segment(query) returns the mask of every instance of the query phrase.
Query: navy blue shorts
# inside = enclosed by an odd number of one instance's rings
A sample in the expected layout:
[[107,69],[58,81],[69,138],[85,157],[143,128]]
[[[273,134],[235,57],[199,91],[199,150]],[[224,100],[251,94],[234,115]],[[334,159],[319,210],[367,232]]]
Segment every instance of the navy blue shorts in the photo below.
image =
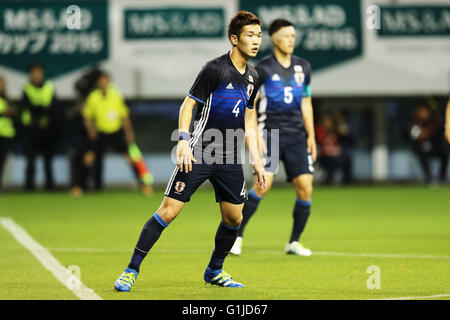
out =
[[202,183],[208,179],[214,187],[216,202],[226,201],[235,204],[243,204],[247,198],[247,191],[242,166],[241,164],[198,164],[194,163],[192,167],[192,171],[188,172],[180,172],[178,167],[176,167],[169,181],[164,195],[183,202],[188,202],[196,190]]
[[264,159],[266,172],[277,173],[279,169],[279,164],[280,160],[283,161],[288,183],[296,177],[303,174],[313,174],[314,170],[312,158],[311,154],[307,150],[306,139],[302,138],[287,138],[279,137],[279,146],[275,142],[272,147],[271,135],[268,135],[267,140],[267,148],[268,152]]

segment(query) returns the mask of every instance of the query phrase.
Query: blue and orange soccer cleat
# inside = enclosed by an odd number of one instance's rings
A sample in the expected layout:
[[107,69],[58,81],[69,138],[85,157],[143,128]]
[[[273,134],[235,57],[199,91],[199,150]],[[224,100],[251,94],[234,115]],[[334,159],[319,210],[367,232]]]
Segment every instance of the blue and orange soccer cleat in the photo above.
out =
[[115,290],[123,292],[129,292],[131,288],[135,281],[138,275],[138,272],[130,268],[126,268],[125,270],[116,281],[115,284]]
[[244,287],[244,285],[240,283],[236,282],[232,280],[231,276],[224,271],[223,270],[215,271],[209,267],[207,267],[204,274],[204,279],[206,283],[223,287]]

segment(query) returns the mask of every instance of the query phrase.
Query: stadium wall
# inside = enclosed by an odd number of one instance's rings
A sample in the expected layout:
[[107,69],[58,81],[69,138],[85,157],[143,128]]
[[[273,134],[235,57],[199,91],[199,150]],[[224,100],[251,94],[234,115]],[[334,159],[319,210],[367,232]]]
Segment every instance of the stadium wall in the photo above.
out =
[[[358,180],[415,179],[420,177],[417,163],[406,145],[389,146],[388,104],[380,105],[378,99],[437,96],[447,98],[450,90],[450,6],[446,0],[348,0],[344,1],[332,0],[297,1],[281,0],[235,0],[231,1],[203,0],[184,1],[180,0],[110,0],[76,1],[81,10],[81,28],[69,30],[67,21],[74,13],[66,11],[73,1],[4,0],[0,9],[0,73],[7,81],[7,93],[14,101],[20,98],[22,89],[27,80],[26,69],[30,62],[39,60],[44,63],[49,78],[54,82],[58,97],[70,102],[75,98],[74,81],[95,64],[109,71],[115,83],[127,100],[141,100],[143,108],[153,109],[156,101],[163,100],[179,105],[198,71],[206,61],[227,51],[229,46],[226,36],[226,21],[239,9],[251,10],[263,20],[263,44],[259,57],[269,53],[272,48],[266,30],[271,20],[279,17],[290,18],[294,23],[298,34],[295,53],[311,60],[313,71],[312,90],[314,99],[319,99],[331,109],[336,97],[342,99],[359,99],[359,103],[372,110],[373,134],[379,134],[379,141],[368,146],[354,148],[354,175]],[[158,168],[157,182],[164,183],[171,169],[166,168],[167,149],[144,148],[151,167]],[[110,155],[107,159],[106,183],[126,183],[129,171],[124,162]],[[10,159],[7,172],[7,183],[15,185],[22,182],[23,161],[18,151]],[[56,181],[67,184],[68,174],[66,155],[60,152],[57,164]],[[147,129],[154,135],[152,125],[143,125],[142,136]],[[381,13],[378,20],[373,6],[377,5]],[[283,181],[283,174],[279,174],[278,181]],[[177,114],[177,109],[169,109],[171,113]],[[132,121],[140,121],[137,115]],[[38,166],[38,178],[42,174]],[[376,110],[382,111],[377,118]],[[145,139],[141,139],[142,144],[148,143]]]

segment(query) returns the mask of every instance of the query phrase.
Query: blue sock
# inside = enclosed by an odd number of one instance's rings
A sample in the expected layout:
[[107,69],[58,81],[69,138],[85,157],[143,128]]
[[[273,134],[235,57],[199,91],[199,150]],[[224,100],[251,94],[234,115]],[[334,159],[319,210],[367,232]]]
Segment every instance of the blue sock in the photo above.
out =
[[221,222],[216,233],[215,240],[215,245],[210,261],[208,265],[210,268],[215,270],[222,269],[223,264],[225,259],[232,247],[236,239],[239,226],[227,226]]
[[304,229],[308,218],[309,217],[311,205],[312,201],[304,201],[300,199],[297,199],[294,207],[293,216],[294,220],[291,235],[289,242],[299,241],[300,236]]
[[128,267],[139,272],[140,266],[142,262],[154,244],[159,238],[162,232],[168,225],[167,223],[163,221],[161,217],[156,213],[147,221],[142,230],[138,241],[135,248],[130,262]]
[[208,276],[212,278],[218,275],[222,270],[220,269],[213,269],[209,266],[207,266],[206,271],[205,271]]

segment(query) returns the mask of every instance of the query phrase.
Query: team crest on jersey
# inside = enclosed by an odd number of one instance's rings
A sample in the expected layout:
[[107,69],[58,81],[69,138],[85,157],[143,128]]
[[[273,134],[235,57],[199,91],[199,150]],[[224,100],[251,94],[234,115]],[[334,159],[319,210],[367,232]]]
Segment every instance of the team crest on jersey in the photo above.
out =
[[305,77],[302,66],[300,65],[294,65],[294,78],[298,85],[302,86]]
[[249,75],[249,82],[253,83],[254,81],[252,75]]
[[186,185],[185,184],[185,183],[181,181],[177,181],[175,184],[175,190],[179,193],[180,193],[184,190]]
[[250,98],[250,97],[252,93],[254,88],[253,84],[248,84],[247,89],[247,94],[249,98]]
[[280,81],[281,79],[279,75],[278,74],[274,74],[271,79],[273,81]]

